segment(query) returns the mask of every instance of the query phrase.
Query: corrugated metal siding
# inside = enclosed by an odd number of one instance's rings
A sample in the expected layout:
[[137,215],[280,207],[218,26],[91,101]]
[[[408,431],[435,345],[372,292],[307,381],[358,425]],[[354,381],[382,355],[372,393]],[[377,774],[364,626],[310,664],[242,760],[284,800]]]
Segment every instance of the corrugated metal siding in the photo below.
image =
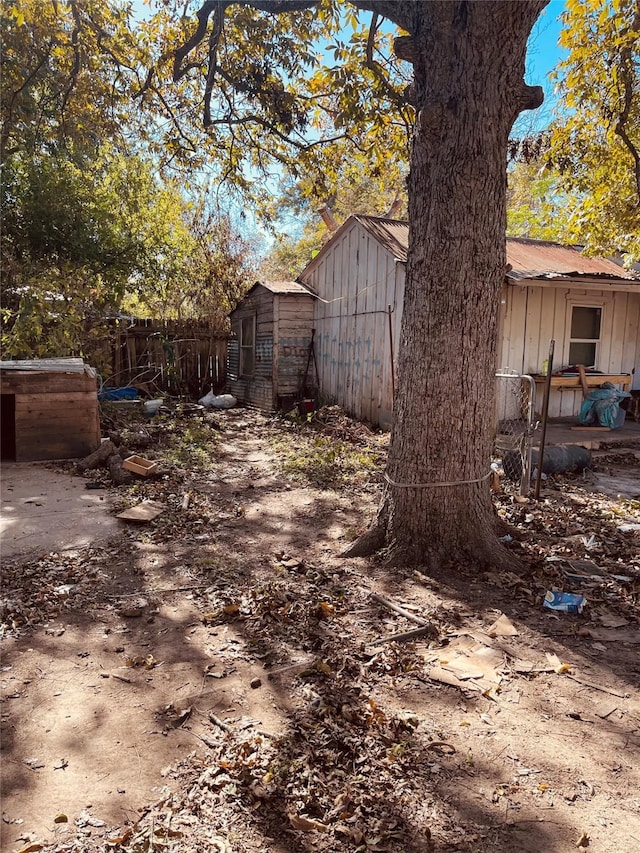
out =
[[230,314],[232,326],[244,318],[256,317],[256,331],[255,346],[256,358],[254,375],[250,377],[239,376],[239,344],[237,339],[232,339],[229,343],[227,371],[229,390],[240,402],[267,412],[274,409],[273,369],[273,294],[258,283]]
[[513,268],[513,277],[518,279],[548,276],[552,278],[585,276],[594,277],[603,276],[608,278],[633,280],[636,276],[611,260],[584,256],[577,248],[544,241],[515,238],[507,238],[507,261]]
[[[582,254],[579,248],[550,242],[523,238],[507,238],[507,260],[512,268],[509,276],[515,280],[521,280],[525,278],[600,277],[613,281],[638,281],[640,289],[640,282],[634,272],[609,259],[588,257]],[[409,226],[407,222],[379,217],[357,215],[349,218],[337,232],[334,238],[340,240],[349,227],[349,223],[358,222],[388,252],[396,259],[406,263],[407,258],[409,235]],[[322,258],[329,245],[318,255],[318,261]]]
[[[337,403],[352,415],[389,428],[392,419],[391,350],[387,306],[392,305],[393,353],[397,362],[406,266],[395,261],[406,247],[408,224],[370,217],[350,217],[299,278],[320,297],[314,309],[321,392],[328,401]],[[503,336],[499,366],[523,372],[539,372],[548,353],[549,339],[556,339],[557,364],[568,364],[570,309],[572,304],[605,304],[598,366],[605,372],[618,373],[631,372],[640,353],[640,281],[637,293],[574,287],[506,286],[506,306],[501,306]],[[606,267],[612,283],[619,283],[629,275],[610,261],[585,258],[574,248],[523,240],[508,240],[507,253],[511,265],[537,263],[543,270],[561,266],[563,256],[568,267],[594,279]],[[551,402],[551,416],[575,416],[579,410],[581,394],[568,389],[554,390]],[[640,388],[640,369],[633,385]]]

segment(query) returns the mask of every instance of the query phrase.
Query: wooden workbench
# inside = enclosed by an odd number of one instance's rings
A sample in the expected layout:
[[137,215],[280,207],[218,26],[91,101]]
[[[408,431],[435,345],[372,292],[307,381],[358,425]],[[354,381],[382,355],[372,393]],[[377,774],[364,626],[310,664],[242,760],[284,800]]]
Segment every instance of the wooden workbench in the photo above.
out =
[[[626,374],[585,373],[586,384],[590,388],[596,388],[607,382],[617,385],[622,385],[622,390],[629,391],[632,383],[632,374]],[[582,387],[580,375],[577,373],[565,375],[551,375],[551,389],[578,389]],[[540,399],[539,410],[544,411],[544,399],[547,377],[543,375],[534,375],[533,378],[536,385],[536,409]]]

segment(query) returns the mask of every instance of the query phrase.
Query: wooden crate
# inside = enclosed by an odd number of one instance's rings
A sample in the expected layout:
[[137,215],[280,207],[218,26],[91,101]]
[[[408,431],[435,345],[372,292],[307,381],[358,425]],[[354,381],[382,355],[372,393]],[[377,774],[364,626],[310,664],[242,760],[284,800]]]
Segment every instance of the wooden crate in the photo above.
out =
[[123,468],[141,476],[147,477],[156,473],[158,469],[158,463],[144,459],[145,458],[133,455],[124,459],[122,466]]
[[100,444],[99,410],[96,378],[86,372],[4,369],[0,369],[0,391],[2,395],[2,457],[18,461],[81,458],[96,450]]

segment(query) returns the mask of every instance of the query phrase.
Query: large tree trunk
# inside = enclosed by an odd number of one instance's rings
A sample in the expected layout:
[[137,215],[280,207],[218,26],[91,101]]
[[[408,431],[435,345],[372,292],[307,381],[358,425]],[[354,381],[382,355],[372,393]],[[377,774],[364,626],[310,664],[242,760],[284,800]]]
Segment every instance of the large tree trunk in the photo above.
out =
[[384,495],[374,528],[350,551],[355,556],[386,543],[395,555],[425,563],[464,559],[487,564],[501,560],[495,529],[488,477],[494,427],[494,396],[500,291],[506,271],[506,157],[509,132],[519,112],[542,103],[542,90],[528,88],[523,81],[527,38],[547,0],[504,2],[435,2],[413,3],[411,37],[398,40],[397,51],[415,64],[414,96],[417,114],[409,180],[410,237],[395,408]]

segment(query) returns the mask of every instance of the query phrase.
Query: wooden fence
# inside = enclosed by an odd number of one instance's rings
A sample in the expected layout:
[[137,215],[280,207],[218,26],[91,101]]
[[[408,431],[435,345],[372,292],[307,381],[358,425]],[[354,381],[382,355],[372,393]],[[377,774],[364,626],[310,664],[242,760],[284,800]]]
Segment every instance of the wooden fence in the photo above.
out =
[[176,396],[198,398],[211,388],[217,391],[223,388],[226,380],[226,366],[227,336],[214,333],[206,323],[195,321],[161,321],[136,319],[109,321],[109,335],[111,342],[111,376],[102,376],[104,385],[112,387],[125,387],[131,385],[145,386],[150,393],[163,392]]

